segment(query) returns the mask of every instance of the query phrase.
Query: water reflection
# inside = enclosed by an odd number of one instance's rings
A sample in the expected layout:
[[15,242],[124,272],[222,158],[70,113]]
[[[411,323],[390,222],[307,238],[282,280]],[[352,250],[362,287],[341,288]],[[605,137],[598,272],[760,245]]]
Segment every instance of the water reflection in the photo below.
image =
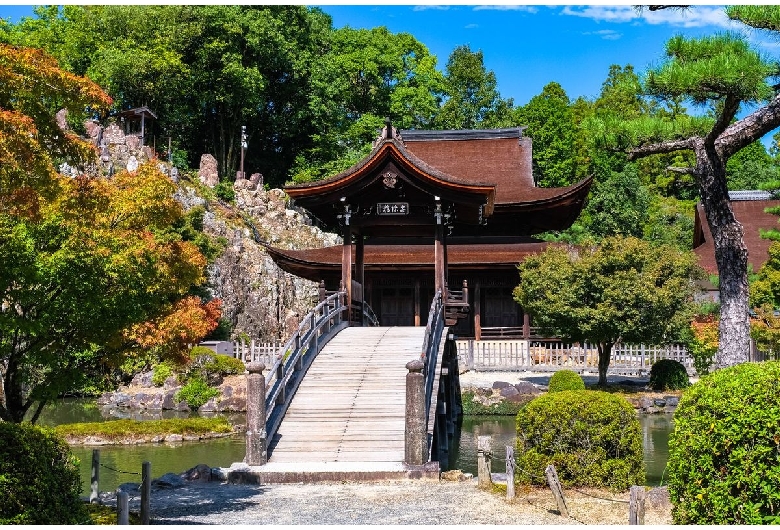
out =
[[[473,416],[464,418],[460,436],[451,450],[450,461],[455,463],[450,467],[477,475],[477,462],[476,441],[478,436],[491,435],[491,451],[497,456],[492,468],[494,472],[505,472],[505,446],[515,444],[515,418],[511,416]],[[668,457],[668,437],[673,427],[672,414],[661,414],[651,415],[641,414],[639,418],[642,431],[646,474],[646,485],[655,486],[661,484]]]

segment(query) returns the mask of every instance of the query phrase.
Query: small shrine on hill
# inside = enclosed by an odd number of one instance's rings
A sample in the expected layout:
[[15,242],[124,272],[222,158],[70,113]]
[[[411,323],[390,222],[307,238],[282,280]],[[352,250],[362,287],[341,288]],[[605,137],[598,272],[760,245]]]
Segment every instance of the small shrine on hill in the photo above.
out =
[[591,178],[563,188],[536,188],[532,177],[532,140],[523,135],[524,128],[442,131],[396,130],[388,120],[369,155],[350,169],[324,180],[288,186],[284,189],[297,206],[307,209],[320,224],[341,234],[342,246],[300,250],[287,250],[266,246],[271,256],[281,268],[293,274],[322,283],[329,291],[344,286],[354,305],[370,304],[382,326],[424,326],[434,294],[441,289],[447,323],[461,337],[485,338],[499,336],[519,338],[533,338],[531,323],[511,294],[518,281],[517,265],[528,255],[542,251],[548,244],[533,237],[537,233],[568,228],[580,213],[591,184]]

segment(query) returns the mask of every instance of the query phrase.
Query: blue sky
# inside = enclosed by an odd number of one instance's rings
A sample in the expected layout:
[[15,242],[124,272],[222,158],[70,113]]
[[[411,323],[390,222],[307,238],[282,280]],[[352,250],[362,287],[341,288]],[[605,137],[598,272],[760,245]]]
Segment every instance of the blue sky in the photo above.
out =
[[[555,81],[561,84],[571,99],[581,96],[596,98],[611,64],[632,64],[639,73],[663,59],[664,43],[677,33],[692,37],[743,27],[727,21],[722,6],[698,5],[685,12],[670,10],[637,12],[631,5],[566,6],[562,5],[407,5],[385,4],[381,5],[319,5],[323,10],[332,16],[334,27],[369,28],[385,25],[391,32],[410,32],[437,56],[439,68],[443,71],[449,55],[457,45],[467,44],[474,50],[483,50],[487,68],[496,72],[499,89],[503,97],[512,97],[517,105],[525,104],[549,82]],[[780,57],[779,44],[759,32],[749,32],[749,38],[766,53]],[[32,15],[32,6],[0,5],[0,17],[17,21],[21,16]]]

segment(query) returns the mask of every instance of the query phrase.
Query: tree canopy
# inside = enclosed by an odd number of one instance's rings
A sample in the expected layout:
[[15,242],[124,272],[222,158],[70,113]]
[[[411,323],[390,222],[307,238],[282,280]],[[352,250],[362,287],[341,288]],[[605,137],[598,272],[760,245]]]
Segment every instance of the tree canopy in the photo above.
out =
[[[142,347],[158,346],[175,356],[187,342],[197,341],[215,326],[220,303],[187,298],[192,287],[204,282],[205,260],[194,244],[182,240],[173,228],[183,216],[181,207],[173,198],[173,184],[152,165],[142,166],[136,174],[121,173],[109,179],[84,175],[71,179],[55,172],[55,159],[83,167],[97,156],[93,146],[57,127],[52,110],[61,106],[74,112],[98,111],[112,102],[92,81],[62,71],[54,60],[39,51],[0,45],[0,205],[0,295],[0,420],[21,422],[30,408],[36,404],[35,419],[46,401],[69,389],[99,365],[110,362],[111,356]],[[190,323],[179,328],[183,333],[163,335],[155,332],[154,323],[166,318]]]
[[545,332],[569,341],[596,343],[599,353],[599,385],[605,385],[612,347],[618,342],[663,344],[675,340],[680,329],[688,323],[688,308],[693,296],[695,279],[701,275],[694,254],[663,245],[652,245],[636,238],[609,237],[603,240],[600,246],[583,248],[552,246],[542,253],[528,258],[519,266],[520,282],[514,291],[514,297],[532,317],[535,324]]

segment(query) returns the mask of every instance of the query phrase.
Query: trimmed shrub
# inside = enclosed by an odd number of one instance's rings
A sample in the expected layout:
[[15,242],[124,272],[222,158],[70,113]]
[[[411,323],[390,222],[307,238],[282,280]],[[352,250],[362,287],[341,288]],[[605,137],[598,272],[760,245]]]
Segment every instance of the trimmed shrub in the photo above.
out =
[[222,375],[226,375],[243,374],[246,369],[245,364],[242,360],[224,355],[214,355],[210,361],[204,365],[204,369],[208,372],[213,372]]
[[644,484],[645,480],[642,439],[640,425],[633,407],[622,397],[600,391],[579,390],[554,392],[538,397],[526,405],[517,415],[517,446],[518,480],[528,483],[546,485],[544,472],[548,464],[553,464],[562,483],[568,486],[607,487],[616,491],[628,489],[631,485]]
[[747,363],[723,369],[705,377],[684,392],[674,416],[674,429],[669,438],[670,453],[667,468],[668,483],[674,521],[679,524],[780,524],[780,411],[780,361],[763,363]]
[[548,392],[556,392],[570,390],[585,390],[585,385],[583,380],[580,375],[573,371],[569,370],[561,370],[556,372],[551,376],[548,387]]
[[51,430],[37,427],[26,423],[18,424],[0,421],[0,524],[33,524],[40,525],[83,524],[89,517],[79,496],[81,488],[78,460],[72,456],[66,443]]
[[690,386],[689,376],[683,364],[671,359],[661,359],[652,365],[649,384],[652,389],[658,391],[683,389]]
[[194,377],[175,394],[174,398],[176,402],[186,401],[189,407],[193,409],[198,409],[210,399],[219,395],[219,390],[210,386],[202,379],[198,377]]

